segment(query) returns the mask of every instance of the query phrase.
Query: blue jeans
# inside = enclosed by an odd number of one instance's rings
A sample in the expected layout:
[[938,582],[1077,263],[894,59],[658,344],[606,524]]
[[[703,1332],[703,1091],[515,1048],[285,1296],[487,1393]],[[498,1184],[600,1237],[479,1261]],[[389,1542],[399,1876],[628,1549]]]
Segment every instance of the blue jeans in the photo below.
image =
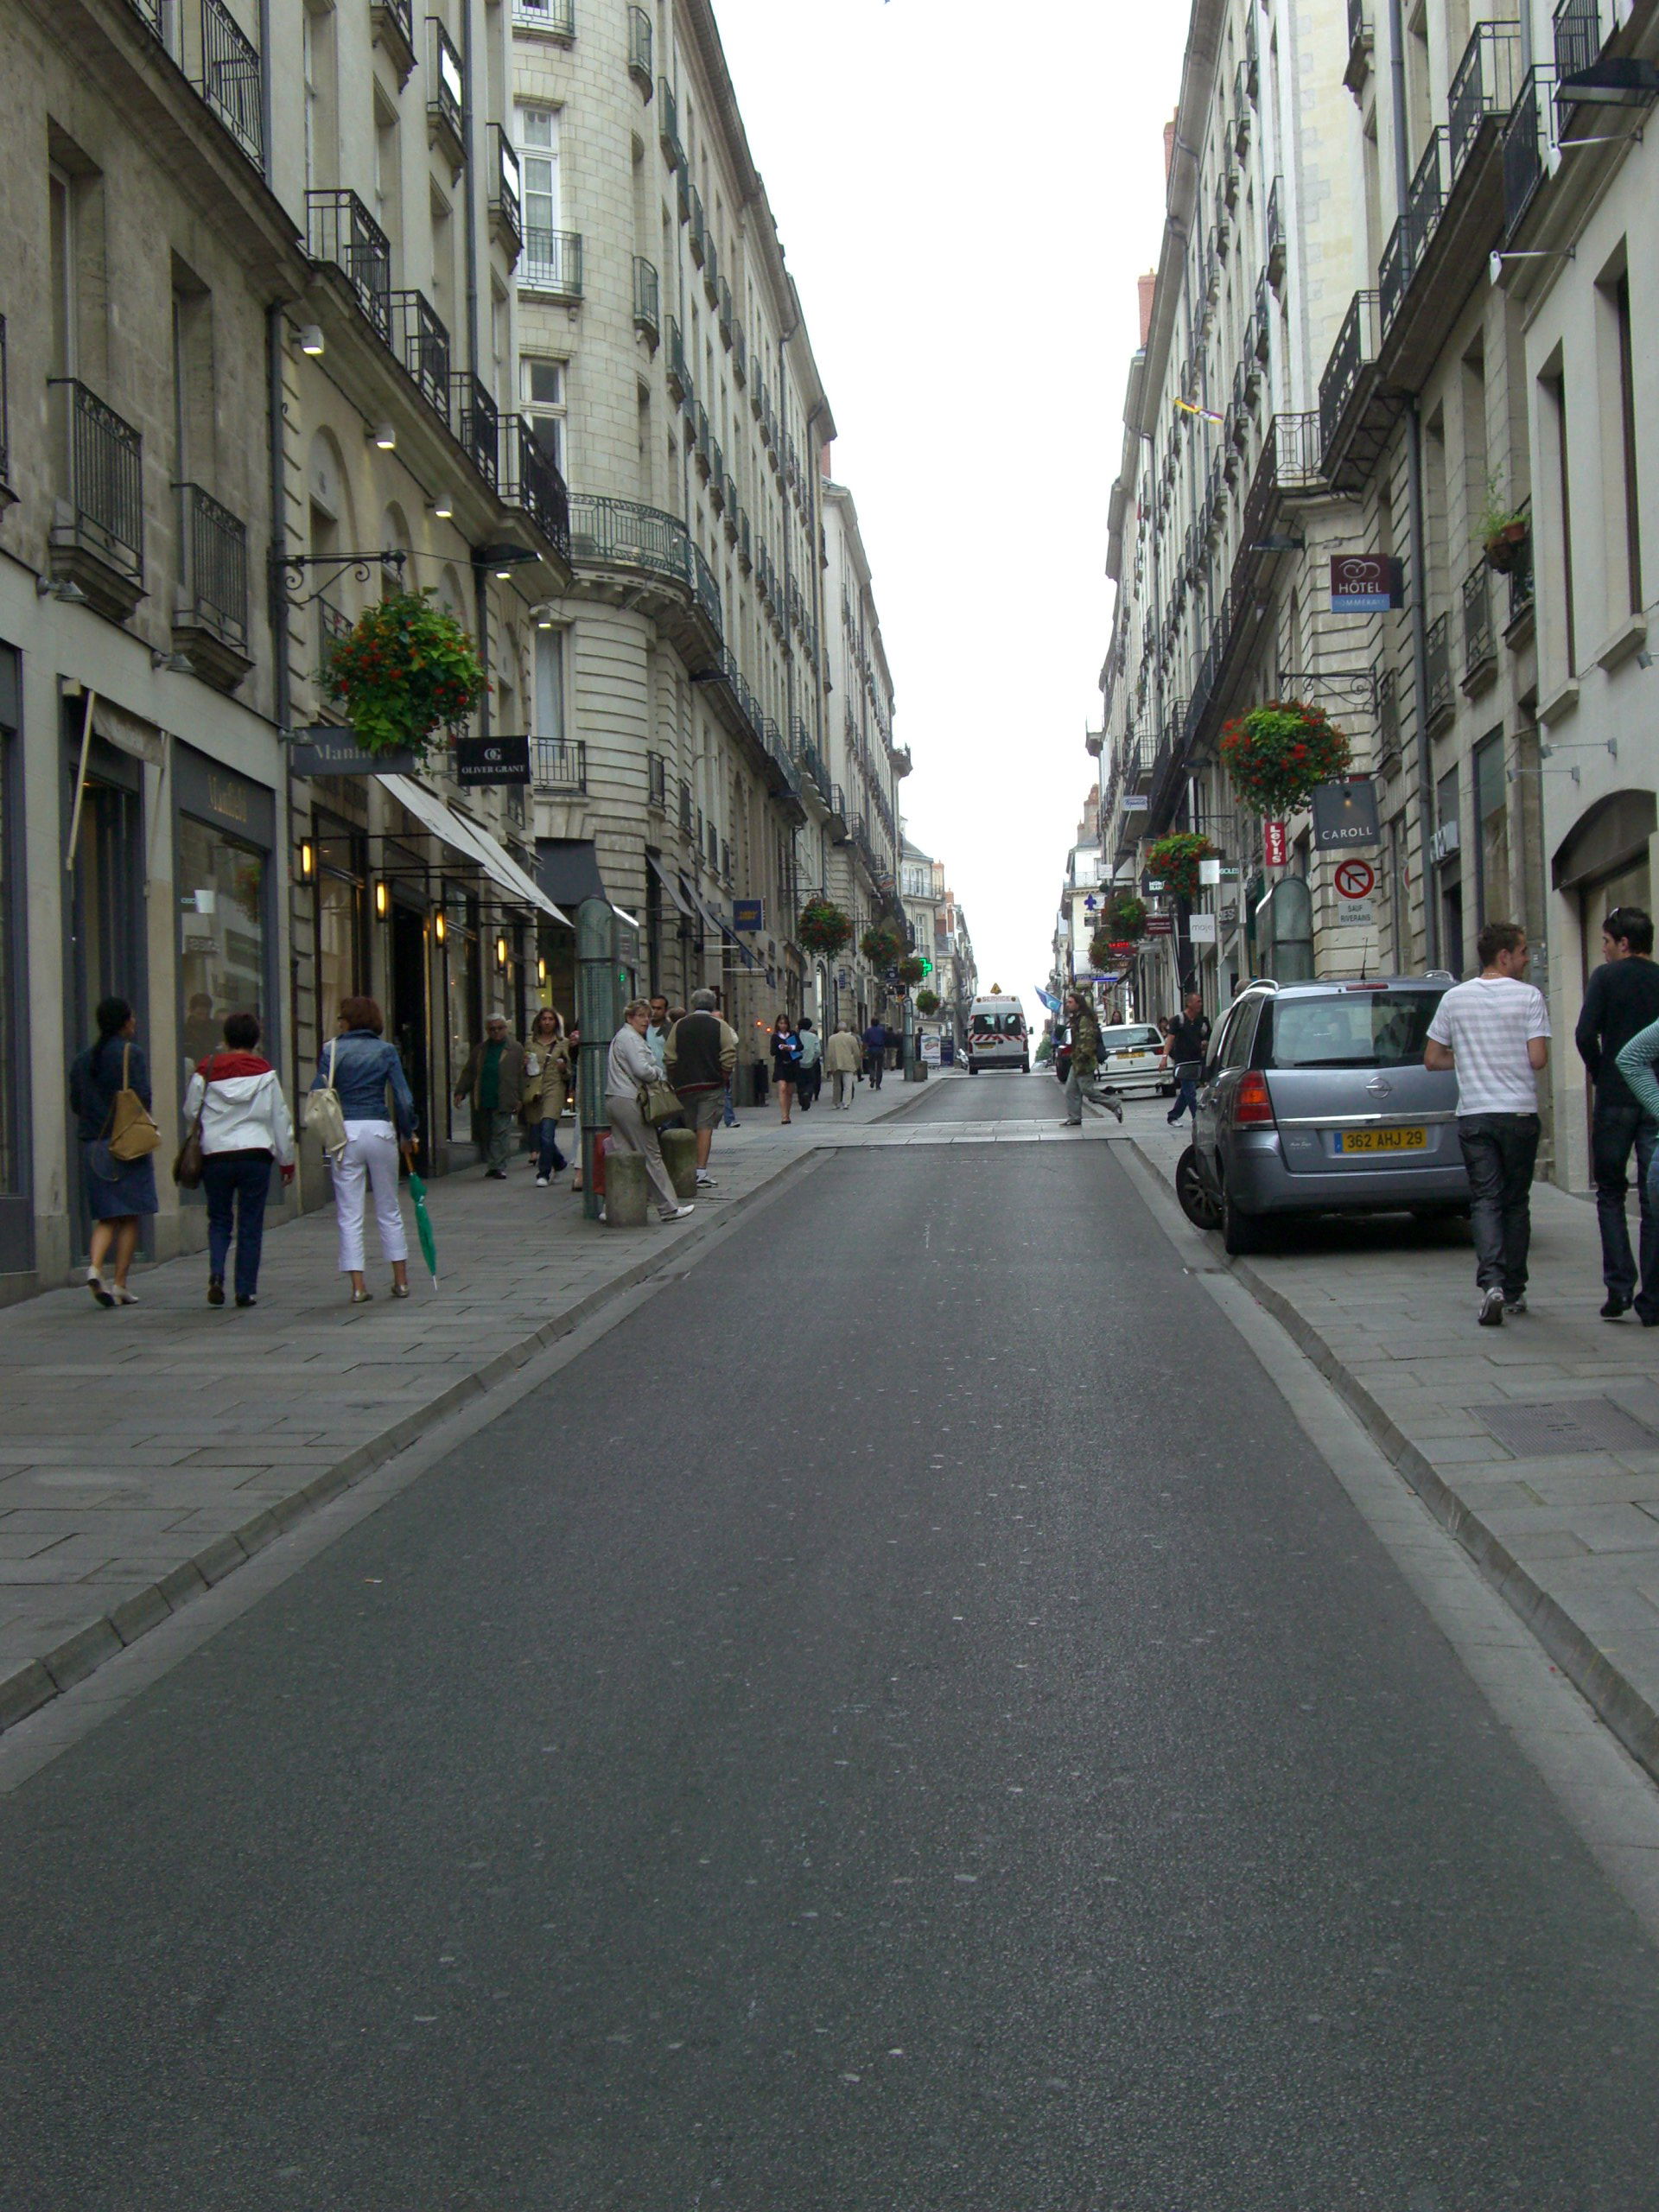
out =
[[1178,1122],[1185,1114],[1191,1113],[1196,1123],[1197,1091],[1195,1083],[1190,1079],[1179,1079],[1175,1101],[1166,1119],[1173,1125]]
[[545,1178],[562,1171],[568,1164],[561,1153],[557,1141],[557,1120],[548,1116],[539,1121],[536,1127],[537,1150],[537,1171],[538,1178]]
[[725,1086],[724,1096],[722,1125],[727,1128],[740,1126],[733,1106],[731,1085],[728,1081]]
[[234,1232],[236,1252],[234,1293],[238,1299],[256,1294],[273,1155],[265,1150],[204,1154],[202,1181],[208,1217],[209,1276],[222,1281]]
[[[1659,1150],[1659,1127],[1635,1104],[1599,1104],[1592,1125],[1592,1160],[1605,1287],[1626,1303],[1634,1302],[1640,1315],[1659,1314],[1659,1203],[1656,1203],[1655,1164]],[[1632,1251],[1626,1214],[1629,1161],[1635,1148],[1640,1218],[1640,1269]]]

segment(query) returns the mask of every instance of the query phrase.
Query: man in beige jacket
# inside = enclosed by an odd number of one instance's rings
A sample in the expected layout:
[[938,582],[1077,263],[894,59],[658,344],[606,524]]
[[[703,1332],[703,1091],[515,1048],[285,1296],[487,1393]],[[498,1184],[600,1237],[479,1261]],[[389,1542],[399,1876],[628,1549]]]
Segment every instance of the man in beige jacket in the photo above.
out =
[[834,1103],[836,1109],[850,1109],[864,1058],[862,1041],[853,1030],[849,1021],[842,1020],[836,1034],[830,1039],[824,1049],[824,1069],[833,1078],[835,1091]]

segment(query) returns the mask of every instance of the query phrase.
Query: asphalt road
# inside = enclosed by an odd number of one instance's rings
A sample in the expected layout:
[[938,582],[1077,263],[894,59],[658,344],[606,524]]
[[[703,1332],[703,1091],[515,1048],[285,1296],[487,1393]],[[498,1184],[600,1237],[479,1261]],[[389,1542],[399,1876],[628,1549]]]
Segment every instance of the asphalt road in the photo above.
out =
[[[0,2207],[38,2212],[1641,2212],[1659,2203],[1659,1983],[1651,1951],[1228,1324],[1191,1282],[1106,1144],[853,1150],[829,1158],[566,1370],[0,1804]],[[1058,1086],[1040,1076],[939,1084],[925,1116],[1056,1111]]]

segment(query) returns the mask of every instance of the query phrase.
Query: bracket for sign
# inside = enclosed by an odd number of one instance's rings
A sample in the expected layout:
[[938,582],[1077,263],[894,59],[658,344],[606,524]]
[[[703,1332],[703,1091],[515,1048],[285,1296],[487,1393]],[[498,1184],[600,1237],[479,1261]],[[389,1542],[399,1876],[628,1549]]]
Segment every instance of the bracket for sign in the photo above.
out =
[[[348,570],[359,582],[370,582],[377,568],[395,567],[400,580],[409,556],[405,549],[385,549],[372,552],[354,552],[309,556],[291,556],[273,552],[271,558],[272,573],[280,577],[288,605],[299,608],[313,604]],[[305,582],[307,571],[324,568],[332,571],[320,586],[303,599],[290,595]]]

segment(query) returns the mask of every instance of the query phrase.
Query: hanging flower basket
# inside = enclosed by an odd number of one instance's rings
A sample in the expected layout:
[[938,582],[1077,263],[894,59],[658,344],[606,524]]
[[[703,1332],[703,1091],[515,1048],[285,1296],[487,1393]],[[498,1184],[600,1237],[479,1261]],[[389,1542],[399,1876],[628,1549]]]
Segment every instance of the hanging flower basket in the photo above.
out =
[[1109,943],[1138,942],[1147,932],[1147,909],[1143,900],[1133,893],[1121,893],[1108,899],[1102,915],[1099,931]]
[[1341,778],[1349,768],[1352,753],[1348,739],[1321,709],[1301,702],[1272,702],[1225,724],[1218,749],[1238,798],[1250,810],[1265,818],[1281,818],[1306,804],[1319,785]]
[[1089,946],[1089,957],[1091,969],[1096,972],[1109,971],[1112,959],[1112,940],[1107,928],[1103,925],[1097,928],[1090,939]]
[[833,959],[850,941],[854,925],[844,912],[828,899],[817,898],[808,900],[801,908],[796,931],[797,941],[807,950]]
[[468,635],[458,621],[423,593],[400,593],[369,607],[330,654],[326,673],[327,693],[344,706],[348,721],[364,750],[372,753],[425,751],[435,732],[444,725],[464,721],[483,696],[487,679]]
[[900,982],[907,986],[918,985],[922,980],[925,971],[921,959],[915,956],[906,956],[899,960],[898,966],[898,976]]
[[1178,831],[1154,841],[1147,849],[1147,867],[1149,874],[1162,880],[1171,895],[1178,900],[1190,905],[1197,897],[1199,887],[1199,862],[1214,855],[1215,849],[1208,838],[1201,834]]
[[917,992],[915,1002],[918,1012],[925,1017],[931,1017],[939,1011],[940,1001],[937,995],[929,988]]
[[904,945],[897,932],[889,926],[882,925],[868,929],[861,941],[861,951],[872,968],[880,971],[897,964],[904,956]]

